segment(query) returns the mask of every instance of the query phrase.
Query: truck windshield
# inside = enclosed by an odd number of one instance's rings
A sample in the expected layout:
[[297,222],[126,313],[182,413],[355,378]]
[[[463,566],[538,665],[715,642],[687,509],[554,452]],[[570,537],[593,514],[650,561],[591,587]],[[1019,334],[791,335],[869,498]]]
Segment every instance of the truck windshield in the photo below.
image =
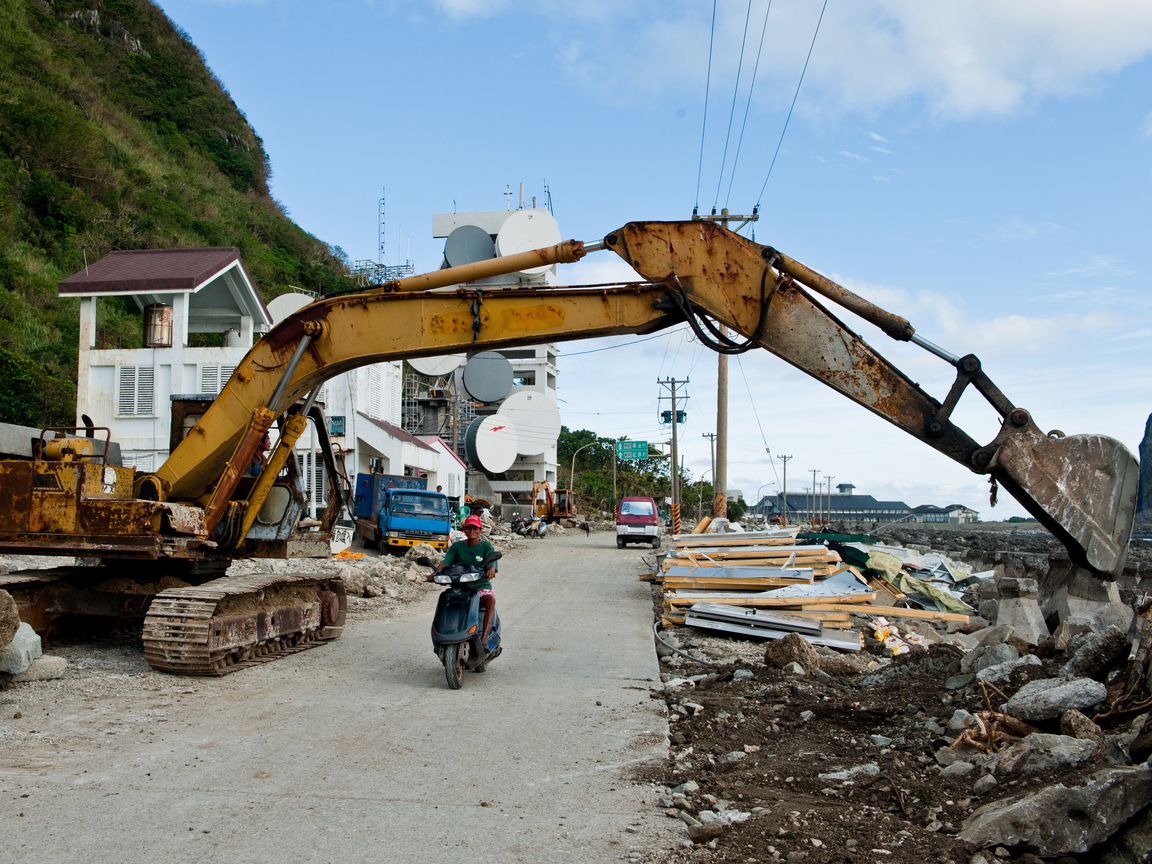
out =
[[448,503],[445,497],[434,495],[423,495],[401,492],[394,492],[391,497],[393,512],[417,515],[448,517]]
[[654,510],[651,502],[643,501],[626,501],[621,503],[621,508],[620,512],[622,516],[649,516],[654,515]]

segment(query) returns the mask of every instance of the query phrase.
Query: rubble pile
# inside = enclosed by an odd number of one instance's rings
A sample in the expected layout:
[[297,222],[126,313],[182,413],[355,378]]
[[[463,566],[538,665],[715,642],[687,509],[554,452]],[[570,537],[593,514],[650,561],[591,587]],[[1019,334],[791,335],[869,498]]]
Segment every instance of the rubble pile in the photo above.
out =
[[[992,864],[1060,859],[1132,864],[1152,861],[1152,660],[1152,599],[1132,608],[1101,583],[1078,584],[1088,574],[1067,571],[1055,555],[1057,574],[1036,571],[1033,579],[1002,563],[977,578],[942,583],[980,608],[966,623],[901,618],[898,631],[908,650],[895,655],[876,617],[852,616],[866,635],[862,652],[841,652],[813,643],[798,631],[766,644],[685,626],[660,632],[661,689],[653,695],[668,704],[671,757],[653,780],[663,784],[661,808],[684,824],[683,847],[666,861],[836,861]],[[909,550],[924,559],[935,553],[926,548]]]

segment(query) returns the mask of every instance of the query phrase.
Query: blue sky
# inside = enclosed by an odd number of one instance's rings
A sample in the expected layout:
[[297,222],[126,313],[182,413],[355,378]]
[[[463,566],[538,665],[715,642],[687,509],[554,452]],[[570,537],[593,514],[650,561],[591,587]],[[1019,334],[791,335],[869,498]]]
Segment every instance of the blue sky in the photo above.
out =
[[[1136,451],[1152,404],[1152,381],[1145,347],[1152,332],[1149,234],[1152,164],[1152,4],[1138,2],[830,0],[776,165],[765,180],[821,10],[820,0],[773,0],[750,104],[747,99],[768,0],[718,3],[701,171],[701,141],[712,7],[706,0],[535,0],[443,0],[426,3],[277,0],[161,0],[160,5],[192,38],[264,141],[273,163],[273,192],[303,227],[358,258],[376,258],[376,202],[387,187],[388,261],[410,254],[419,271],[439,266],[443,241],[431,238],[432,213],[503,208],[508,187],[542,199],[546,181],[564,237],[593,240],[628,221],[688,218],[694,204],[743,212],[761,202],[757,237],[912,321],[921,335],[957,354],[977,353],[991,378],[1044,429],[1109,434]],[[779,487],[779,454],[790,454],[788,489],[801,489],[814,468],[865,493],[910,503],[964,503],[991,519],[1024,513],[1008,495],[990,512],[985,481],[761,351],[731,363],[729,484],[750,498]],[[698,476],[710,467],[706,433],[715,428],[715,358],[680,329],[648,343],[600,340],[562,345],[560,405],[566,426],[657,441],[670,433],[656,422],[658,378],[690,376],[689,422],[682,427],[686,464]],[[845,315],[870,343],[940,399],[952,381],[952,367]],[[953,419],[980,441],[991,440],[999,426],[990,407],[969,392]],[[628,277],[628,269],[604,252],[564,271],[570,284]]]

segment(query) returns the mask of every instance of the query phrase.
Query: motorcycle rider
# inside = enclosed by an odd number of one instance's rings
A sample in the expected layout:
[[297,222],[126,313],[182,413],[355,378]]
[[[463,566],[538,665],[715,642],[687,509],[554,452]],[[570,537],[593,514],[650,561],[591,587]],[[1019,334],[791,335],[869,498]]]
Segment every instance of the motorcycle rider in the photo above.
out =
[[[466,539],[452,544],[441,563],[435,567],[435,572],[440,572],[447,566],[457,564],[478,568],[487,556],[496,550],[488,540],[481,539],[482,522],[479,516],[469,515],[464,521],[462,528]],[[479,603],[484,611],[481,645],[486,648],[496,609],[495,599],[490,580],[496,576],[496,565],[491,563],[486,570],[482,581],[473,584],[473,588],[479,596]],[[432,581],[433,574],[426,575],[426,581]]]

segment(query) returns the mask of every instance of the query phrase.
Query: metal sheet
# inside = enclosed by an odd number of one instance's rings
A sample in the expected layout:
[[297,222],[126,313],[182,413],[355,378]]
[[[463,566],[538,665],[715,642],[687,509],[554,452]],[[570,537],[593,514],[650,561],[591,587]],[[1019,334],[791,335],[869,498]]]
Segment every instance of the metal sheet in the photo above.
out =
[[[795,631],[772,630],[732,623],[711,620],[688,614],[685,619],[685,625],[693,627],[759,639],[782,639]],[[859,630],[830,632],[817,636],[800,633],[802,637],[811,644],[851,651],[862,651]]]
[[729,622],[754,627],[819,634],[823,628],[818,619],[763,610],[751,609],[701,602],[693,605],[688,611],[696,617]]
[[673,566],[664,571],[664,578],[727,578],[747,580],[761,578],[792,578],[812,584],[814,571],[809,568],[781,568],[741,566],[731,567],[722,566],[711,568],[702,573],[700,567]]

